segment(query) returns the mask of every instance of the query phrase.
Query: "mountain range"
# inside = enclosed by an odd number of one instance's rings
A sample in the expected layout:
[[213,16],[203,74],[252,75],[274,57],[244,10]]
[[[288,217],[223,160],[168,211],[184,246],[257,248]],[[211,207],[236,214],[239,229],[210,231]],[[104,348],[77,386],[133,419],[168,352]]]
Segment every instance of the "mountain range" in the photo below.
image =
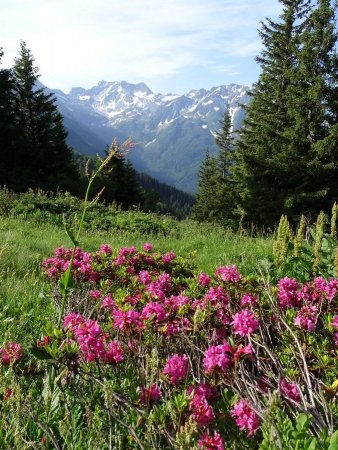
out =
[[154,94],[145,83],[132,84],[125,81],[119,82],[100,81],[97,85],[89,89],[78,87],[72,88],[68,94],[58,90],[49,91],[55,94],[59,109],[64,118],[64,124],[68,132],[68,142],[76,151],[86,154],[102,153],[115,137],[120,143],[129,137],[138,145],[128,156],[137,171],[147,173],[161,181],[187,192],[196,192],[199,168],[207,150],[212,154],[216,153],[215,134],[220,128],[220,122],[227,107],[229,108],[234,131],[240,127],[245,114],[241,106],[249,103],[248,91],[250,86],[234,84],[215,87],[208,90],[204,89],[192,90],[186,94]]

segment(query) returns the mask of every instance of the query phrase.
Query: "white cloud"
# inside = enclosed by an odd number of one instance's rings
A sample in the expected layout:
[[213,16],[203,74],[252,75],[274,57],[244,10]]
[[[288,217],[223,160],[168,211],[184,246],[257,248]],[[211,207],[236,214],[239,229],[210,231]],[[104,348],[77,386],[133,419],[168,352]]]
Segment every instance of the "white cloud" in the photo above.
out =
[[260,20],[266,16],[275,16],[279,11],[278,0],[169,0],[52,0],[0,0],[0,13],[1,44],[5,52],[5,63],[10,64],[17,53],[20,39],[24,39],[34,55],[43,77],[41,81],[50,86],[62,88],[66,90],[75,85],[90,86],[102,78],[109,80],[148,81],[173,78],[180,72],[207,66],[212,70],[232,64],[226,58],[247,58],[257,54],[260,47],[257,30]]

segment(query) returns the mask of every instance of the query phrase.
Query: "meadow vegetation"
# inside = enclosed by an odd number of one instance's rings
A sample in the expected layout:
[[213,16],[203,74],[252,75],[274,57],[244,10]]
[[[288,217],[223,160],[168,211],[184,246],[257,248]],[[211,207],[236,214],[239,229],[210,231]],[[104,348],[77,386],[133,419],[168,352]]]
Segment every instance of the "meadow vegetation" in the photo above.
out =
[[[216,226],[187,220],[179,222],[169,217],[135,211],[127,212],[92,204],[84,218],[82,235],[76,237],[84,204],[67,195],[50,196],[41,192],[16,195],[4,190],[1,194],[1,222],[0,291],[2,306],[1,386],[2,406],[0,442],[2,448],[45,449],[151,449],[155,448],[198,449],[337,449],[337,311],[338,291],[337,272],[336,205],[330,222],[322,214],[313,229],[302,219],[297,230],[293,230],[284,216],[275,234],[232,232]],[[100,227],[100,217],[107,218]]]

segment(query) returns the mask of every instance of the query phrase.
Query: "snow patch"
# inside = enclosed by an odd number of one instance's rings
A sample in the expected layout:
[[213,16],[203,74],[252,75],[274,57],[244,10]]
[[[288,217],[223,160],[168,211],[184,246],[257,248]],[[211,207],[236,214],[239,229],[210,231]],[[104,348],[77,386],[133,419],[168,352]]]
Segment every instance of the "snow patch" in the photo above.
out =
[[152,143],[156,142],[157,139],[156,138],[154,139],[153,140],[149,142],[144,145],[145,148],[152,144]]

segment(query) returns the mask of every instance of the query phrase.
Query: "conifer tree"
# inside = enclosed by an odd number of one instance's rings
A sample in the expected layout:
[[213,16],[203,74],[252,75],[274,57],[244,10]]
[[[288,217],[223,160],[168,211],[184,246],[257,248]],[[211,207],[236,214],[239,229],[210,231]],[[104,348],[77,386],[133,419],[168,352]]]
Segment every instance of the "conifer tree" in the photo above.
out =
[[290,184],[286,199],[289,211],[295,214],[303,212],[315,215],[321,210],[329,211],[338,197],[338,60],[336,52],[337,37],[336,24],[336,9],[330,0],[318,0],[316,7],[312,9],[305,22],[302,32],[299,37],[300,45],[297,51],[297,67],[292,85],[290,86],[288,98],[288,109],[292,124],[287,133],[289,144],[288,153],[292,164],[290,164]]
[[224,180],[230,177],[231,166],[233,165],[233,140],[231,130],[231,118],[228,105],[223,117],[220,122],[221,128],[216,134],[215,141],[219,149],[219,153],[218,160],[222,179]]
[[201,166],[199,174],[198,192],[193,210],[193,217],[199,221],[218,221],[221,208],[219,190],[219,184],[220,174],[217,159],[209,154],[207,150],[205,158]]
[[[64,189],[75,190],[78,176],[71,149],[66,145],[66,138],[67,134],[63,126],[62,117],[58,111],[53,94],[46,94],[43,88],[37,88],[38,75],[38,68],[34,66],[34,58],[24,42],[21,42],[19,57],[15,59],[15,63],[13,68],[14,90],[16,101],[16,112],[20,134],[20,141],[16,149],[16,166],[8,168],[12,175],[12,187],[17,190],[25,190],[29,188],[42,188],[48,190]],[[20,176],[14,176],[19,169]]]
[[[13,83],[11,71],[4,69],[0,69],[0,186],[5,186],[10,187],[11,179],[8,168],[15,166],[15,150],[19,133],[16,125],[15,108],[15,98],[13,94]],[[0,64],[4,53],[0,47]]]
[[283,5],[283,10],[278,23],[268,19],[262,25],[260,33],[264,48],[257,60],[261,66],[262,71],[258,81],[254,86],[251,93],[252,100],[247,109],[247,115],[238,140],[236,156],[237,161],[235,174],[238,192],[241,197],[241,205],[244,209],[248,220],[260,224],[273,225],[280,215],[289,213],[287,197],[293,182],[290,178],[290,170],[294,163],[289,154],[290,138],[289,130],[294,124],[288,108],[288,100],[297,69],[297,57],[300,46],[300,35],[304,26],[304,21],[310,9],[310,0],[279,0]]
[[236,205],[238,202],[236,194],[233,175],[234,159],[234,146],[232,134],[232,127],[229,104],[220,123],[222,127],[216,135],[215,141],[219,149],[219,152],[217,157],[218,169],[218,186],[216,194],[219,197],[218,202],[220,206],[217,217],[219,222],[224,225],[232,226],[232,227],[236,225]]
[[[108,165],[106,165],[103,171],[95,179],[93,191],[97,193],[102,190],[100,197],[100,200],[108,204],[112,204],[114,203],[120,206],[124,209],[128,209],[135,206],[138,206],[142,203],[144,194],[137,176],[137,174],[129,160],[125,160],[122,154],[117,153],[116,156],[111,159]],[[100,163],[100,157],[97,161],[98,166]]]

